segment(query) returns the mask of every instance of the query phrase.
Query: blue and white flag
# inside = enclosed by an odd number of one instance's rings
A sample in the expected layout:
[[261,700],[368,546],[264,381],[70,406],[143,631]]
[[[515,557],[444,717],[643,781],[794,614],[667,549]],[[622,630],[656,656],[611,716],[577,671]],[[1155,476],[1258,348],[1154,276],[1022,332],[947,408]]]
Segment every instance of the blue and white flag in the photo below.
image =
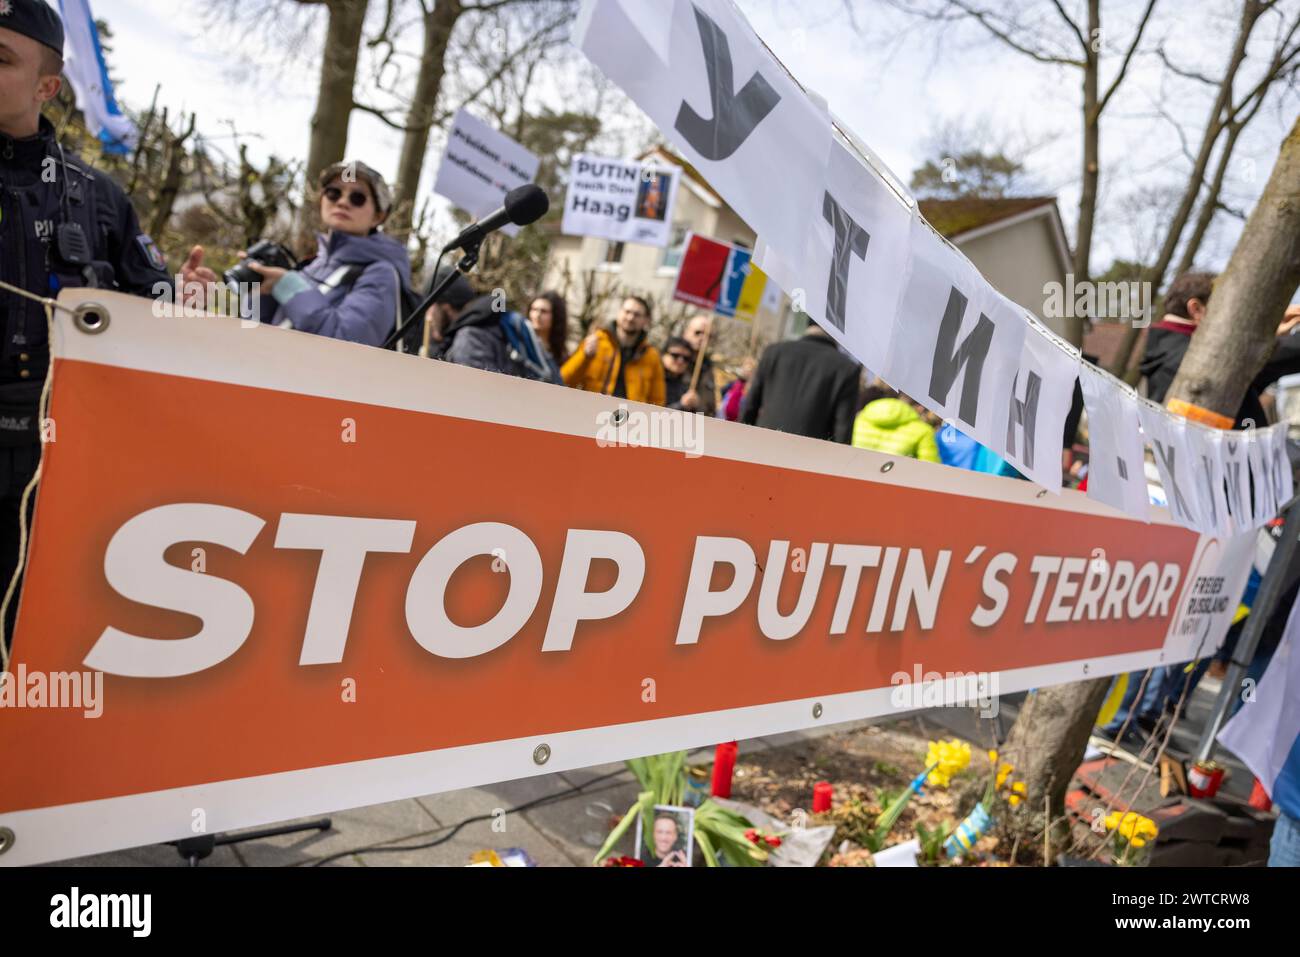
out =
[[136,144],[137,132],[134,122],[122,113],[116,101],[105,63],[97,29],[88,0],[58,0],[65,30],[65,74],[73,88],[77,107],[83,113],[88,130],[100,140],[106,153],[128,154]]
[[1219,733],[1217,740],[1239,757],[1259,780],[1275,804],[1292,817],[1300,818],[1300,646],[1296,633],[1300,628],[1299,601],[1292,609],[1281,641],[1253,694]]

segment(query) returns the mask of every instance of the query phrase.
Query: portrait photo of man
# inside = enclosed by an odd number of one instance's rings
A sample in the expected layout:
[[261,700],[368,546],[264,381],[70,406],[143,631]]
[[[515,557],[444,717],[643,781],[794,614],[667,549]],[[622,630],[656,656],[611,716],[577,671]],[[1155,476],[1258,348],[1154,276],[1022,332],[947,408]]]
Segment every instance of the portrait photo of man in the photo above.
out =
[[690,867],[692,863],[693,829],[693,808],[656,805],[647,832],[643,831],[644,822],[638,818],[636,837],[637,857],[649,867]]

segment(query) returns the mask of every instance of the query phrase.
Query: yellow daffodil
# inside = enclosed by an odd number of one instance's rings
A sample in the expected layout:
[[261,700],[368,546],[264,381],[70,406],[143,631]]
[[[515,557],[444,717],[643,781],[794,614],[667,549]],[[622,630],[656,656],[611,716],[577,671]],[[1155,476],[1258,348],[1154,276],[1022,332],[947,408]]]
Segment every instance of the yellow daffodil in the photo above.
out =
[[1122,836],[1130,839],[1134,846],[1142,846],[1148,838],[1157,837],[1158,829],[1154,821],[1135,812],[1123,812],[1116,810],[1108,814],[1105,819],[1105,825],[1109,830],[1116,831]]
[[925,764],[934,766],[927,779],[929,785],[939,787],[948,787],[953,776],[966,768],[970,764],[971,750],[969,743],[954,739],[950,741],[935,741],[929,742]]

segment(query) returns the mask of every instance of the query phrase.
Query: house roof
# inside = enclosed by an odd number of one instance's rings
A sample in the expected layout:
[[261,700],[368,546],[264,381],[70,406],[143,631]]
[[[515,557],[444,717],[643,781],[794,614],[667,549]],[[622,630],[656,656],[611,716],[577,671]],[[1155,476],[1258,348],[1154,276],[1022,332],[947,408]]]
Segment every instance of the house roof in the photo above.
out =
[[948,200],[936,199],[923,199],[918,202],[921,213],[934,228],[947,238],[951,240],[975,229],[988,226],[1055,203],[1055,197],[1002,198],[964,198]]
[[919,201],[918,208],[927,221],[948,240],[958,245],[1041,216],[1048,218],[1055,251],[1062,271],[1067,274],[1072,268],[1070,249],[1055,197],[987,198],[966,198],[950,200],[924,199]]

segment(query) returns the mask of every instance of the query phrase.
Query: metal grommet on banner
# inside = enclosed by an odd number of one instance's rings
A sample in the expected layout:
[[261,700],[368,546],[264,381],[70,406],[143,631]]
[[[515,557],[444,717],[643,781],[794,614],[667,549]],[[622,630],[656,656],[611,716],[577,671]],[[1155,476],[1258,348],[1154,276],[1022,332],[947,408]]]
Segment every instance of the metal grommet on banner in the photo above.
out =
[[2,855],[14,846],[16,839],[14,831],[7,827],[0,827],[0,855]]
[[536,747],[533,753],[533,757],[534,763],[540,766],[547,763],[551,755],[551,750],[548,744],[541,744]]
[[1037,493],[1036,498],[1041,498],[1045,497],[1048,493],[1048,489],[1040,489]]
[[111,319],[108,309],[101,304],[93,302],[83,302],[73,310],[72,319],[74,326],[80,331],[87,334],[98,334],[104,332],[109,326]]
[[885,473],[891,471],[894,466],[894,462],[885,462],[881,467],[880,472]]
[[814,704],[812,711],[813,719],[820,719],[823,713],[823,705],[819,702]]
[[613,412],[612,421],[615,426],[622,425],[629,417],[628,410],[624,407],[620,407]]

